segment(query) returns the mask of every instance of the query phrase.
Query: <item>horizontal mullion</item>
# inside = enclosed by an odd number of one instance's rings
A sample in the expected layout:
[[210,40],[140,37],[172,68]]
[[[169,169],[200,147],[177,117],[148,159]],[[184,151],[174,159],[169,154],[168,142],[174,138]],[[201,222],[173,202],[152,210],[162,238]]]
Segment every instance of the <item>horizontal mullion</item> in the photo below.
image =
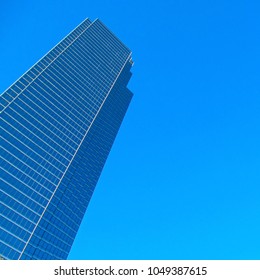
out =
[[[58,64],[56,64],[51,68],[49,70],[55,77],[56,75],[57,80],[59,80],[59,84],[63,83],[64,85],[64,87],[66,87],[73,91],[78,97],[82,102],[82,103],[87,109],[87,111],[91,111],[92,104],[95,103],[95,97],[92,95],[87,95],[86,93],[86,86],[80,89],[71,81],[73,79],[66,73],[64,73],[63,69],[60,68]],[[84,95],[84,97],[78,94],[78,91],[82,92]],[[89,88],[92,93],[93,89],[93,86],[90,87],[92,88],[87,87],[88,88]],[[88,100],[88,103],[86,103],[86,100]],[[64,81],[65,78],[66,84]],[[82,107],[81,111],[83,109]]]
[[130,52],[130,50],[116,37],[105,27],[102,23],[98,22],[95,27],[100,37],[99,39],[105,43],[109,46],[113,46],[115,50],[119,50],[128,55]]
[[[1,167],[6,173],[7,174],[13,178],[9,178],[8,182],[9,181],[11,182],[14,180],[20,182],[17,184],[21,184],[26,187],[37,193],[39,193],[44,199],[49,200],[50,197],[52,193],[52,191],[47,188],[46,187],[41,185],[40,183],[36,182],[31,182],[29,178],[27,181],[29,182],[26,182],[23,178],[23,180],[15,175],[15,174],[9,172],[6,168],[4,169]],[[8,163],[8,164],[12,166],[12,165]],[[32,184],[29,184],[30,183]]]
[[[68,139],[68,141],[74,142],[72,139],[62,133],[60,129],[58,128],[48,120],[48,116],[46,119],[46,115],[50,116],[49,114],[45,112],[42,107],[38,106],[35,102],[25,95],[23,95],[23,97],[19,99],[19,101],[15,103],[16,107],[15,111],[14,108],[10,108],[22,118],[31,125],[38,131],[43,134],[59,147],[63,151],[61,155],[63,156],[63,153],[68,154],[69,156],[73,155],[69,152],[69,150],[74,151],[77,146],[76,142],[74,147],[73,147],[67,143],[65,139]],[[60,145],[57,141],[62,142],[66,147],[67,145],[66,149]],[[45,130],[41,131],[41,130],[38,128],[42,126]],[[54,141],[55,138],[57,138],[60,140]],[[49,134],[51,134],[53,138],[51,138],[48,134]],[[56,119],[52,117],[53,118],[55,124],[56,120]],[[47,134],[44,132],[42,131],[46,131],[49,133]],[[55,132],[51,131],[52,127]],[[33,122],[28,120],[30,120],[30,119],[34,120]],[[33,109],[35,105],[37,108]],[[23,110],[25,106],[26,110]],[[28,117],[26,119],[24,115]],[[24,98],[28,100],[23,100]],[[20,113],[18,113],[18,109]],[[38,112],[42,112],[41,114]],[[48,122],[48,126],[46,126],[47,124]]]
[[[3,215],[6,215],[5,211],[9,211],[7,212],[8,216],[12,216],[15,215],[20,218],[19,219],[23,220],[25,224],[26,224],[30,224],[29,225],[30,226],[34,227],[36,224],[36,222],[31,221],[31,220],[24,216],[19,212],[9,206],[10,205],[3,204],[4,208],[3,209]],[[27,225],[27,227],[29,226]],[[11,213],[13,214],[10,214]]]
[[[67,141],[63,139],[71,140],[77,148],[78,143],[81,139],[82,135],[80,132],[76,131],[73,126],[71,117],[68,120],[68,116],[57,107],[53,102],[58,102],[52,99],[49,93],[40,83],[42,83],[38,78],[33,85],[29,88],[27,88],[28,93],[30,93],[30,96],[26,95],[26,98],[30,100],[41,112],[41,116],[47,115],[54,121],[50,122],[47,117],[46,120],[50,125],[55,127],[62,135],[63,141]],[[48,99],[41,93],[43,91],[50,96]],[[46,108],[44,111],[42,108],[42,106]],[[54,106],[58,110],[54,111]],[[40,102],[41,106],[36,103]],[[32,100],[33,97],[36,100]],[[56,105],[61,105],[60,103]]]
[[[117,58],[116,61],[122,65],[123,65],[127,57],[127,54],[118,56],[116,55],[117,51],[118,53],[120,52],[120,48],[114,46],[112,40],[110,43],[106,42],[104,38],[108,37],[108,33],[104,34],[104,36],[100,36],[100,34],[94,29],[91,30],[89,30],[89,32],[87,35],[87,42],[91,42],[92,40],[92,46],[94,46],[95,47],[97,52],[105,58],[105,60],[107,60],[113,58],[113,59]],[[83,40],[79,40],[85,45],[86,45],[85,41]]]
[[[20,254],[21,252],[21,250],[16,247],[15,249],[11,244],[12,242],[10,243],[9,241],[8,243],[2,239],[1,238],[0,243],[2,243],[2,247],[3,245],[9,248],[8,249],[8,250],[12,249],[11,250],[16,252],[14,253]],[[0,228],[4,233],[10,235],[8,236],[12,236],[9,231],[0,226]],[[7,254],[9,257],[10,252]],[[15,237],[17,238],[18,236],[16,235]],[[24,240],[23,242],[25,242]],[[8,258],[7,259],[8,261]]]
[[[112,60],[112,58],[102,57],[97,49],[91,49],[89,45],[82,41],[78,41],[76,46],[72,46],[70,50],[72,55],[74,54],[74,56],[76,55],[80,57],[84,56],[85,60],[92,64],[94,67],[92,68],[100,78],[101,83],[102,82],[107,81],[110,83],[116,78],[116,75],[110,76],[112,75],[110,69],[110,63]],[[120,68],[120,64],[118,67],[118,72]],[[98,60],[98,64],[93,62],[97,62]],[[85,51],[88,50],[88,52]]]
[[[69,55],[73,56],[78,59],[73,62],[79,63],[84,57],[85,61],[85,64],[87,60],[87,62],[92,64],[93,65],[92,70],[95,70],[95,73],[97,77],[101,77],[101,80],[111,80],[110,82],[114,79],[112,79],[108,76],[104,70],[108,70],[103,62],[109,59],[99,56],[101,55],[95,51],[91,50],[88,45],[83,43],[85,42],[79,42],[78,41],[76,45],[71,46],[71,48],[66,52],[65,52],[60,56],[63,57]],[[93,62],[99,61],[100,65],[102,63],[103,68],[101,72],[99,68],[98,69],[98,65]],[[88,52],[84,53],[87,48]],[[77,45],[79,45],[81,49],[79,49]],[[83,48],[82,44],[84,44]],[[88,57],[85,56],[87,55]]]
[[[39,129],[39,127],[32,123],[28,121],[28,117],[30,117],[34,119],[36,123],[37,123],[45,127],[47,127],[41,124],[40,124],[38,120],[36,119],[26,111],[20,106],[16,102],[17,109],[10,108],[12,111],[10,115],[7,111],[6,114],[7,116],[15,121],[15,123],[24,128],[28,135],[32,135],[40,144],[46,147],[44,149],[48,148],[47,149],[51,154],[55,154],[55,157],[64,160],[64,159],[69,161],[69,158],[73,156],[73,154],[71,154],[62,147],[51,138],[45,133]],[[21,115],[18,111],[18,110],[22,110],[24,115]],[[54,150],[53,144],[57,147]],[[23,119],[21,121],[17,120],[19,119]],[[23,104],[28,105],[23,102]],[[43,139],[43,137],[45,138],[47,139]],[[16,117],[13,116],[16,115]],[[27,118],[24,117],[27,116]]]
[[[10,143],[10,136],[12,137],[11,139],[15,140],[18,143],[14,143],[14,145],[20,144],[23,149],[29,149],[26,151],[35,157],[38,158],[40,164],[44,165],[49,164],[48,168],[50,167],[56,169],[60,172],[64,172],[66,168],[66,165],[58,160],[56,158],[41,147],[35,143],[29,138],[25,135],[19,130],[11,125],[5,120],[4,121],[9,127],[8,131],[3,127],[0,128],[3,130],[2,133],[4,132],[10,135],[8,138],[9,140],[8,142]],[[14,134],[15,133],[9,132],[10,128],[20,135],[18,139]],[[28,146],[30,143],[36,146],[43,155],[39,154],[35,148],[34,146]],[[57,165],[63,166],[63,171],[60,169],[58,169]],[[24,140],[28,140],[25,143]],[[23,141],[20,140],[24,139],[23,140]]]
[[[60,82],[58,83],[64,83],[64,79],[63,81],[62,76],[66,79],[66,83],[65,86],[70,89],[79,96],[77,92],[79,89],[76,85],[71,82],[71,77],[70,77],[65,73],[61,74],[61,72],[54,68],[48,70],[53,73],[57,78]],[[90,105],[90,107],[87,107],[87,112],[93,113]],[[82,88],[80,91],[86,92],[86,89]],[[86,98],[91,99],[86,95],[83,97]],[[56,66],[59,68],[57,65]],[[57,74],[54,73],[56,72]],[[81,98],[83,99],[82,96]]]
[[[85,124],[79,119],[80,118],[76,115],[70,110],[63,105],[62,102],[66,102],[60,98],[55,90],[50,87],[56,87],[51,82],[47,80],[45,83],[42,79],[44,77],[42,76],[35,81],[34,88],[39,94],[43,96],[43,98],[47,99],[45,95],[44,97],[35,87],[35,85],[39,87],[44,90],[44,91],[48,97],[48,102],[49,102],[54,106],[58,109],[59,113],[60,114],[56,113],[63,121],[65,117],[66,118],[68,119],[64,122],[70,127],[64,126],[70,131],[72,130],[76,132],[74,133],[70,132],[75,135],[78,139],[78,140],[81,139],[82,135],[80,132],[81,131],[83,132],[84,130],[81,125],[80,125],[72,118],[76,118],[81,121],[82,124]],[[40,101],[42,102],[47,106],[48,106],[44,101]],[[79,133],[79,137],[75,134],[75,133]],[[49,91],[50,91],[54,94],[52,96]],[[48,89],[44,89],[43,87],[44,86]],[[54,105],[54,102],[58,104]],[[56,107],[60,105],[60,108]],[[57,98],[61,99],[62,100],[58,100]]]
[[[1,192],[11,201],[7,201],[7,205],[11,205],[9,206],[12,207],[12,205],[18,208],[18,207],[25,210],[20,212],[25,213],[26,213],[26,216],[32,217],[33,221],[37,222],[39,220],[40,216],[40,214],[36,212],[32,209],[27,206],[28,205],[23,204],[18,200],[16,198],[9,195],[4,192],[2,192],[0,188],[0,193]],[[5,206],[6,205],[5,202],[6,199],[3,199],[2,202]],[[11,202],[12,200],[16,204],[14,204]]]
[[[81,92],[86,93],[86,85],[80,85],[77,81],[76,84],[71,82],[72,76],[76,77],[74,76],[76,75],[71,72],[75,70],[67,68],[67,70],[65,74],[63,70],[56,64],[55,66],[60,69],[60,71],[57,69],[53,68],[52,70],[58,71],[57,72],[61,75],[63,75],[67,82],[68,82],[77,90],[79,90],[79,88],[75,85],[77,85],[81,88],[80,89]],[[100,103],[97,103],[96,100],[98,100],[96,96],[97,96],[97,93],[94,93],[94,94],[87,96],[86,94],[85,98],[88,98],[90,101],[90,107],[92,107],[96,105],[99,107]],[[107,93],[108,90],[108,86],[107,89],[103,92],[103,96],[102,101],[105,97],[104,93]],[[93,91],[93,89],[97,92],[97,90],[93,88],[91,89],[91,94]],[[91,108],[88,108],[89,111],[91,111]],[[74,82],[76,81],[74,80],[73,80]]]
[[[66,103],[68,108],[70,108],[70,110],[77,121],[74,121],[75,123],[77,122],[78,126],[82,127],[85,123],[84,120],[88,122],[88,119],[82,115],[86,112],[82,109],[86,108],[85,106],[81,108],[81,107],[75,102],[80,100],[76,98],[78,97],[77,93],[73,92],[76,94],[72,95],[68,90],[68,85],[65,89],[65,85],[63,86],[59,81],[58,83],[58,79],[54,79],[54,77],[50,76],[50,73],[55,76],[57,77],[49,68],[40,78],[44,79],[52,85],[55,89],[59,91],[61,97],[59,98],[63,98],[64,103]],[[76,109],[76,112],[80,112],[80,116],[85,119],[83,120],[81,119],[73,113]],[[55,93],[56,93],[55,90],[50,89]],[[46,74],[49,77],[45,77]],[[67,94],[63,93],[66,92]]]
[[[6,234],[10,235],[14,238],[18,240],[19,242],[23,243],[23,247],[25,245],[26,241],[27,240],[23,239],[17,235],[15,235],[15,233],[10,232],[8,229],[1,226],[0,225],[0,229],[2,229],[5,233]],[[13,221],[8,218],[7,216],[3,215],[4,219],[8,220],[9,222],[13,223],[20,228],[28,233],[31,233],[21,225],[20,225],[16,222]],[[1,236],[1,241],[3,242],[7,242],[2,235]],[[17,248],[17,245],[16,248],[19,252],[22,248],[21,249]],[[13,242],[9,242],[8,244],[13,244]]]
[[[57,177],[50,174],[48,171],[44,170],[45,174],[43,174],[36,170],[32,166],[32,164],[29,165],[19,157],[19,158],[16,156],[10,151],[4,148],[3,148],[5,152],[9,154],[9,157],[5,157],[8,158],[10,157],[15,159],[12,165],[20,166],[21,164],[21,168],[23,166],[25,166],[31,170],[33,173],[34,171],[36,175],[37,174],[47,181],[48,181],[52,184],[56,184],[55,185],[58,183],[60,178]],[[46,176],[43,176],[47,173],[49,177],[48,179]],[[17,164],[15,163],[17,160]]]
[[[10,151],[15,152],[17,155],[17,152],[19,156],[23,161],[28,162],[29,160],[30,164],[32,164],[36,165],[38,170],[39,169],[42,170],[48,173],[48,174],[57,178],[60,178],[62,175],[62,171],[59,170],[55,167],[50,165],[49,168],[45,168],[45,166],[38,161],[34,159],[34,158],[27,154],[16,146],[4,138],[3,146],[4,150],[5,149],[4,147],[12,154]],[[59,172],[56,174],[55,175],[52,171],[52,169],[56,169],[54,170]]]
[[[1,227],[3,230],[9,234],[10,234],[10,230],[7,229],[10,229],[10,224],[12,228],[13,227],[16,227],[13,233],[14,234],[16,233],[15,237],[16,236],[23,240],[24,243],[28,238],[31,232],[19,225],[15,222],[11,220],[7,217],[5,216],[1,216],[6,220]],[[2,226],[4,225],[6,226],[4,229]],[[19,228],[18,232],[17,229],[17,228]],[[22,231],[20,230],[21,228],[22,230]],[[7,224],[7,226],[5,225]],[[8,225],[7,223],[8,222]]]
[[[21,124],[18,122],[11,116],[7,113],[6,112],[6,116],[7,116],[13,120],[19,125],[17,126],[23,129],[22,130],[28,131],[27,132],[27,133],[29,132],[28,136],[21,132],[21,129],[19,129],[18,129],[5,119],[4,120],[6,123],[14,128],[33,143],[33,144],[37,146],[47,154],[51,155],[54,159],[65,166],[69,163],[69,159],[68,159],[63,156],[59,155],[59,153],[43,141],[37,136]],[[41,143],[42,146],[38,145],[34,140],[34,138],[38,138],[36,139],[41,141],[37,143]],[[60,161],[60,159],[61,159],[68,162],[65,164]],[[46,151],[46,146],[49,147]],[[31,135],[34,137],[27,137]],[[13,124],[13,121],[12,122]]]
[[[69,52],[64,53],[59,59],[61,60],[72,68],[72,70],[75,65],[79,66],[77,68],[77,76],[80,76],[84,81],[88,80],[87,82],[91,87],[95,89],[95,87],[104,89],[104,82],[106,83],[108,88],[109,88],[110,82],[111,84],[114,79],[113,79],[107,76],[103,70],[103,68],[101,72],[97,65],[93,63],[92,59],[88,59],[94,54],[87,54],[88,56],[87,58],[82,52],[80,55],[71,48]],[[94,71],[92,76],[87,76],[86,73],[86,66],[81,60],[83,55],[85,59],[88,63],[92,71]],[[66,57],[70,57],[70,58],[74,57],[73,63]],[[95,81],[92,80],[94,79],[90,77],[96,77]],[[83,70],[79,70],[79,69],[79,68]],[[59,62],[59,60],[56,61]]]
[[[4,181],[10,186],[15,188],[21,192],[25,195],[34,200],[34,197],[32,196],[36,196],[38,200],[40,195],[40,206],[41,205],[46,205],[50,198],[51,194],[51,192],[45,188],[44,188],[48,193],[49,191],[49,198],[45,196],[38,190],[37,190],[31,186],[19,179],[9,172],[5,170],[6,173],[13,178],[13,179],[9,178],[9,180],[4,180],[4,177],[2,180]],[[13,184],[12,183],[13,180],[15,180],[15,185]],[[19,186],[19,189],[16,187]],[[38,204],[39,202],[39,201],[37,202]],[[39,187],[42,188],[44,187]],[[7,177],[6,179],[8,179]]]
[[[46,238],[42,238],[41,236],[41,242],[42,240],[45,243],[51,245],[54,249],[55,247],[55,251],[59,251],[64,254],[65,253],[67,254],[68,252],[61,248],[57,244],[57,246],[52,243],[54,242],[50,242],[46,241]],[[42,247],[43,246],[40,246],[40,250],[42,254],[48,254],[46,255],[51,256],[54,258],[52,259],[57,259],[57,253],[53,252],[49,252],[51,251],[47,249]],[[64,241],[61,240],[63,239],[58,239],[60,240],[66,245]],[[34,256],[33,258],[37,260],[38,258]],[[40,237],[39,238],[36,234],[34,235],[38,237],[39,239]],[[54,234],[53,236],[55,236],[57,238]],[[71,247],[71,245],[68,246]],[[48,233],[49,235],[49,232]]]
[[[2,189],[2,190],[10,195],[14,195],[15,197],[19,197],[20,201],[24,201],[23,200],[24,197],[28,202],[33,203],[32,208],[36,210],[37,209],[38,209],[42,211],[46,205],[41,204],[37,201],[27,194],[23,192],[19,189],[9,183],[5,180],[3,179],[4,182],[9,186],[8,189],[4,189],[4,185]],[[33,204],[36,205],[37,205],[38,208],[36,208]],[[13,193],[10,192],[13,191]],[[7,172],[6,169],[5,171]],[[46,202],[47,204],[47,199]],[[27,205],[29,204],[24,204]]]
[[[80,39],[82,40],[77,40],[77,42],[75,42],[75,45],[77,45],[79,41],[83,43],[84,43],[84,45],[89,47],[92,51],[90,52],[93,52],[93,47],[95,51],[96,49],[96,55],[98,54],[103,59],[106,61],[114,56],[113,52],[111,52],[112,47],[111,45],[106,48],[104,48],[104,39],[107,35],[106,33],[105,36],[101,37],[96,31],[95,28],[97,28],[93,26],[93,28],[89,29],[87,33],[85,33]],[[104,52],[104,50],[107,50],[107,52]],[[86,39],[87,37],[87,41]]]
[[[60,58],[56,60],[54,64],[53,64],[51,69],[53,69],[57,71],[58,69],[54,68],[56,67],[60,69],[60,71],[58,71],[59,74],[65,78],[65,80],[70,82],[71,78],[71,75],[69,75],[68,76],[67,71],[71,69],[69,69],[66,68],[66,71],[63,69],[60,67],[64,67],[64,64],[68,65],[71,68],[71,65],[68,64],[66,60],[65,62],[64,59],[61,59],[65,56],[63,55],[59,57]],[[76,77],[75,74],[72,73],[72,74],[75,79],[74,81],[77,81],[79,80],[78,76],[81,77],[82,77],[80,73],[82,73],[79,69],[79,72],[77,72],[77,75]],[[82,85],[77,82],[76,82],[76,86],[77,84],[80,88],[80,90],[84,92],[85,90],[83,86],[82,88]],[[98,81],[102,79],[97,80],[98,76],[92,75],[96,78],[95,82],[98,83],[100,82]],[[73,63],[77,64],[79,63],[75,60],[74,59]],[[62,60],[62,64],[60,61],[58,60]],[[99,75],[100,75],[100,73],[96,73]],[[74,83],[73,85],[75,86]],[[85,80],[84,78],[83,80]],[[89,80],[89,77],[88,78]],[[91,83],[91,80],[90,81]]]
[[[20,182],[21,181],[28,185],[25,181],[26,179],[29,182],[34,183],[45,189],[47,189],[44,185],[35,179],[31,176],[21,170],[21,169],[14,165],[6,159],[5,158],[5,162],[9,164],[13,168],[12,172],[11,172],[4,167],[5,166],[1,167],[3,171],[4,171],[8,174],[15,178],[18,178]],[[40,207],[45,208],[37,202],[36,202]],[[54,185],[54,188],[56,188],[56,185]],[[32,198],[31,200],[33,201]]]

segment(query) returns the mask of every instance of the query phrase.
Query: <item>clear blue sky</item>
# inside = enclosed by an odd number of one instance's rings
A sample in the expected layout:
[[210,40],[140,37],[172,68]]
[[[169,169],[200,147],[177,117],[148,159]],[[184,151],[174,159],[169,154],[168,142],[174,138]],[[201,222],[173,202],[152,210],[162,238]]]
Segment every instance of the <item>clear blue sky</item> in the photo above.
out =
[[127,1],[121,0],[62,0],[26,1],[1,1],[0,8],[0,92],[6,88],[79,23],[87,17],[93,20],[98,17],[132,50],[135,63],[129,88],[134,92],[134,97],[105,167],[70,254],[69,259],[260,259],[260,53],[260,1],[236,0],[167,0],[156,1],[138,0]]

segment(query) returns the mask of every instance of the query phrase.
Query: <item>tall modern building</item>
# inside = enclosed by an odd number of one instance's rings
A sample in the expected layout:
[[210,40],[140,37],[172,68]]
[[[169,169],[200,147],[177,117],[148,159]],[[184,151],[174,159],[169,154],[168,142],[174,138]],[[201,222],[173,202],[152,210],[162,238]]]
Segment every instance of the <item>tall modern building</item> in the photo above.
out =
[[113,143],[132,97],[132,93],[126,88],[131,75],[130,70],[132,66],[131,51],[98,20],[92,22],[87,18],[22,76],[0,96],[1,124],[1,133],[0,238],[0,258],[9,259],[66,259]]

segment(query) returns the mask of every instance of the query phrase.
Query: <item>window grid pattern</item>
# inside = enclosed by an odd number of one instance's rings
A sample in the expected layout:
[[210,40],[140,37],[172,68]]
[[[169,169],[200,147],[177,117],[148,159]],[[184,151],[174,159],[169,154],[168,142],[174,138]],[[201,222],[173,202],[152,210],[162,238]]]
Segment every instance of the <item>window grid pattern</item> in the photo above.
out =
[[55,58],[67,48],[80,34],[86,30],[91,23],[91,21],[87,18],[57,45],[32,67],[21,77],[3,93],[0,97],[0,112],[6,108],[33,80],[37,77],[37,70],[40,65],[42,69],[47,68],[52,60],[50,57]]
[[67,256],[108,154],[132,96],[126,87],[130,73],[130,52],[98,19],[92,23],[87,19],[72,32],[0,96],[1,124],[0,128],[1,140],[0,237],[0,255],[7,259],[63,259]]
[[[66,259],[82,219],[92,195],[105,162],[131,99],[132,94],[125,86],[129,78],[127,66],[126,66],[103,106],[76,156],[73,161],[45,214],[35,232],[34,237],[29,243],[21,258],[23,259]],[[53,244],[59,244],[59,246],[53,246]]]

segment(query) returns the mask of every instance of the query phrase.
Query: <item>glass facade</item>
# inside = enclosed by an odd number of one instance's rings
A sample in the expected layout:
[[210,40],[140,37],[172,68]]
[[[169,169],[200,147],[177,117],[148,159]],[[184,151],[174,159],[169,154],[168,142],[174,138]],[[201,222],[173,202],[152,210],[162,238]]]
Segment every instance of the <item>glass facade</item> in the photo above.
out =
[[1,124],[1,162],[0,209],[0,257],[6,259],[66,259],[110,150],[133,94],[126,88],[131,75],[132,60],[130,50],[105,27],[98,19],[92,22],[87,18],[0,96]]

